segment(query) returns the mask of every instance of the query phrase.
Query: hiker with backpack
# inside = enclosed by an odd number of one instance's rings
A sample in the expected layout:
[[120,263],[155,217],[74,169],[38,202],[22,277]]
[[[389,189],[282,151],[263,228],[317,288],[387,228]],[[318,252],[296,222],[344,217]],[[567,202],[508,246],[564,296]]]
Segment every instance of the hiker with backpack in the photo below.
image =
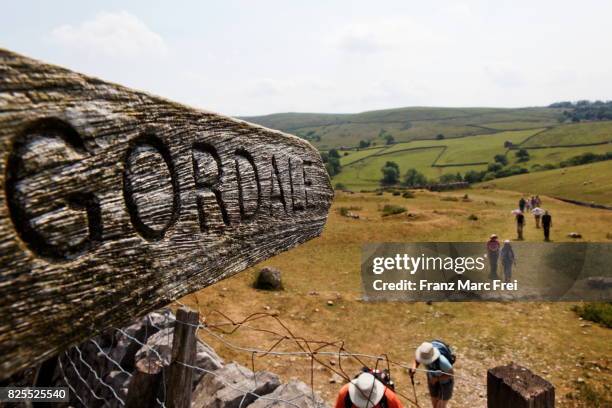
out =
[[523,212],[525,211],[526,203],[527,203],[523,196],[521,197],[518,204],[519,206],[520,211]]
[[394,386],[388,371],[372,370],[364,366],[361,372],[352,380],[341,388],[336,401],[335,408],[403,408],[402,404],[398,397],[394,391]]
[[500,244],[498,238],[496,234],[492,234],[486,244],[487,250],[487,256],[489,260],[489,280],[495,280],[498,278],[497,273],[498,262],[500,250]]
[[445,408],[448,402],[452,397],[454,385],[453,368],[456,359],[451,347],[439,339],[431,342],[423,342],[417,349],[415,353],[415,359],[409,373],[412,380],[418,367],[422,364],[427,371],[427,382],[433,408]]

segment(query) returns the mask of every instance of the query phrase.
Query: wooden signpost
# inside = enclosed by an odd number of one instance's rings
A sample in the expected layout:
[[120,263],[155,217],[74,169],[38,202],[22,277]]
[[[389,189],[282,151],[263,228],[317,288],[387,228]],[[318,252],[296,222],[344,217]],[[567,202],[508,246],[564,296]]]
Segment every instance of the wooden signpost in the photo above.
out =
[[205,112],[40,62],[0,49],[0,240],[0,380],[106,328],[120,324],[238,272],[262,260],[321,234],[334,193],[318,152],[305,140],[216,114]]

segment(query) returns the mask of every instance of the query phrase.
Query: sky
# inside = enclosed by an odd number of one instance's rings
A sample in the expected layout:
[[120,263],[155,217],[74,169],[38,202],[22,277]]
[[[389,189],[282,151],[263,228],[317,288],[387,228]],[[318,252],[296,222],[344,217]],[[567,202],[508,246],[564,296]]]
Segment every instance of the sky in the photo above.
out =
[[323,1],[226,0],[222,1],[22,1],[5,3],[0,14],[0,47],[117,83],[172,99],[195,107],[235,116],[256,115],[280,112],[353,112],[409,106],[437,106],[456,107],[479,106],[504,107],[543,106],[556,101],[586,99],[612,100],[612,2],[587,0],[443,1]]

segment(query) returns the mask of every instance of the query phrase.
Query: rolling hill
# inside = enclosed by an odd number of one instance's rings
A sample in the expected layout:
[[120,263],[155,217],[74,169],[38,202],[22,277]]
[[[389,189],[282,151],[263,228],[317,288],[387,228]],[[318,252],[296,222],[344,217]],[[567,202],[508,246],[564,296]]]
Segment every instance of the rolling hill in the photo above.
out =
[[506,130],[519,130],[548,127],[557,124],[563,110],[547,108],[450,108],[410,107],[405,108],[371,111],[353,114],[287,113],[280,113],[263,116],[242,117],[241,119],[271,128],[280,130],[306,138],[321,150],[343,147],[356,147],[361,140],[369,140],[377,146],[385,144],[385,135],[391,134],[397,143],[420,139],[435,139],[440,133],[446,138],[452,138],[484,134]]
[[[490,108],[439,108],[413,107],[348,114],[284,113],[242,119],[294,134],[310,141],[323,152],[335,147],[340,150],[341,172],[333,177],[334,185],[339,183],[351,190],[371,190],[380,187],[381,169],[387,161],[397,162],[401,175],[411,168],[415,168],[433,181],[446,174],[464,174],[469,171],[485,171],[496,155],[505,155],[509,166],[517,166],[534,174],[519,180],[532,180],[536,184],[552,185],[544,174],[539,175],[539,171],[585,153],[601,154],[612,152],[612,121],[602,121],[573,123],[559,122],[563,110],[548,108],[522,108],[512,109]],[[600,195],[590,195],[572,187],[583,182],[576,179],[571,185],[549,191],[568,198],[576,197],[601,203],[597,198],[608,200]],[[603,172],[604,177],[612,175],[612,167],[605,165],[592,167]],[[527,149],[530,159],[521,161],[516,155],[518,149]],[[370,141],[370,148],[357,148],[361,140]],[[522,186],[508,181],[509,188],[517,189]],[[390,134],[394,143],[387,143]],[[506,185],[501,179],[496,179],[502,185]],[[585,172],[579,176],[590,177]]]
[[608,206],[612,206],[612,160],[596,163],[538,172],[497,179],[479,184],[479,186],[500,189],[516,191],[529,195],[536,194],[542,194],[586,202],[591,202]]

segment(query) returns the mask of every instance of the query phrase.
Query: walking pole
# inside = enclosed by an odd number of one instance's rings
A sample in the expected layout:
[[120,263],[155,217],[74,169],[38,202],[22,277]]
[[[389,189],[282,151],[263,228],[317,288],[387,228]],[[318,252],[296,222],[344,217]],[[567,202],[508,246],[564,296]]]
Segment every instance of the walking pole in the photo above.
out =
[[412,375],[410,376],[413,390],[413,393],[416,405],[419,406],[416,391],[414,380],[414,375]]

